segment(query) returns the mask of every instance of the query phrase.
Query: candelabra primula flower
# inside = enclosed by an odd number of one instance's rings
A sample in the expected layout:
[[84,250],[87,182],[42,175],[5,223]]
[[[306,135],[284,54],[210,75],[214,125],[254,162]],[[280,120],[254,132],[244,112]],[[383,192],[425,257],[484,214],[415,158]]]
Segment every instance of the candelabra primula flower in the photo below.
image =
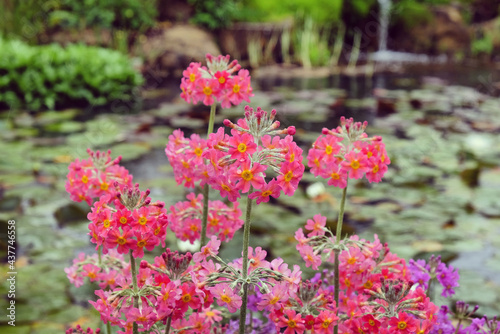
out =
[[125,186],[132,187],[132,176],[124,167],[120,166],[121,156],[115,159],[111,159],[111,151],[105,152],[95,151],[88,149],[89,158],[81,160],[77,159],[69,165],[69,172],[67,176],[67,181],[65,186],[66,190],[70,195],[70,199],[77,202],[85,201],[90,205],[92,205],[93,200],[107,194],[114,195],[116,190],[114,185],[117,184],[121,187]]
[[[203,194],[196,196],[193,192],[187,195],[188,201],[179,202],[170,208],[170,212],[168,215],[170,226],[172,230],[180,240],[188,240],[192,243],[196,240],[200,239],[202,212],[203,208]],[[235,233],[244,223],[241,218],[241,211],[237,202],[232,204],[232,208],[222,202],[217,200],[208,202],[207,236],[217,236],[220,241],[227,241],[231,240]]]
[[[304,166],[302,162],[302,150],[293,142],[294,126],[279,131],[280,122],[274,120],[276,113],[275,109],[268,113],[260,108],[254,109],[247,106],[245,110],[245,118],[238,120],[236,124],[228,120],[224,120],[224,124],[231,129],[231,135],[224,134],[224,130],[220,129],[209,136],[207,145],[209,149],[204,152],[203,156],[210,161],[208,171],[208,183],[215,189],[220,191],[222,197],[226,197],[233,202],[239,198],[241,193],[249,193],[250,198],[257,198],[257,204],[269,201],[269,196],[277,198],[283,192],[287,195],[293,195],[304,172]],[[276,176],[267,182],[266,180],[268,168],[272,170]],[[281,134],[286,135],[283,139],[277,136]]]
[[169,141],[166,146],[165,152],[169,161],[173,168],[175,180],[179,184],[184,183],[184,187],[193,188],[198,183],[202,186],[204,185],[208,176],[206,163],[202,157],[203,152],[207,149],[207,141],[200,138],[200,136],[196,134],[192,134],[189,138],[185,138],[183,132],[179,129],[174,131],[172,135],[169,136]]
[[73,260],[73,265],[64,269],[70,282],[77,287],[83,285],[85,277],[88,277],[91,282],[97,282],[102,289],[104,289],[108,287],[112,289],[120,282],[121,277],[121,273],[127,271],[128,265],[124,260],[123,256],[113,249],[105,255],[104,254],[99,262],[98,254],[90,255],[85,255],[84,253],[80,253],[77,258]]
[[369,138],[364,131],[368,123],[354,122],[352,118],[348,119],[342,117],[340,126],[335,129],[323,129],[323,135],[319,137],[313,144],[308,153],[308,165],[315,176],[320,176],[328,180],[328,184],[337,187],[342,188],[346,187],[348,178],[355,179],[361,179],[364,175],[369,182],[380,182],[382,177],[386,173],[390,160],[387,155],[384,144],[381,137],[377,136]]
[[238,105],[243,101],[250,102],[249,98],[253,96],[253,90],[251,86],[249,71],[241,68],[236,59],[229,63],[230,57],[229,55],[224,56],[220,55],[216,57],[206,54],[207,66],[203,66],[199,63],[194,62],[183,72],[183,76],[180,87],[182,91],[181,96],[186,102],[197,104],[199,101],[208,106],[216,102],[220,102],[222,108],[228,108],[232,105]]
[[165,238],[168,219],[166,211],[162,202],[151,203],[149,196],[149,189],[145,192],[140,191],[137,183],[134,188],[123,187],[122,190],[117,189],[117,194],[113,197],[110,195],[103,196],[99,201],[95,202],[91,212],[88,214],[88,218],[91,222],[89,225],[91,241],[101,247],[105,255],[110,249],[117,248],[118,253],[124,254],[132,250],[134,257],[143,257],[145,248],[150,251],[159,244],[165,245]]

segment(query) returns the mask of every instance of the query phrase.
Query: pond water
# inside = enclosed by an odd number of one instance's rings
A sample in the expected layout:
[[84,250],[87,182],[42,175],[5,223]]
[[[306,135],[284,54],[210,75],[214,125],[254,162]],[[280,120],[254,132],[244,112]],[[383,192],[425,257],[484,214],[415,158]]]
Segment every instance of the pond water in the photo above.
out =
[[[439,254],[459,269],[462,277],[456,298],[481,305],[480,313],[500,314],[500,205],[498,200],[500,193],[500,100],[497,96],[500,71],[491,68],[407,67],[404,72],[384,72],[368,78],[340,75],[314,79],[255,76],[255,96],[250,104],[267,110],[276,109],[283,125],[296,125],[298,142],[307,149],[323,127],[336,127],[340,116],[355,117],[356,121],[369,120],[368,134],[383,136],[392,163],[383,183],[371,185],[364,181],[354,182],[348,192],[345,233],[356,233],[372,241],[374,232],[390,245],[392,251],[406,258]],[[87,204],[71,204],[64,189],[68,162],[85,156],[87,147],[104,150],[111,149],[114,156],[122,154],[124,163],[141,187],[151,189],[153,200],[162,200],[170,207],[187,193],[172,180],[172,171],[163,152],[168,136],[176,128],[204,134],[209,108],[188,105],[178,97],[178,87],[175,81],[163,83],[157,98],[145,101],[143,111],[123,113],[121,108],[110,108],[109,112],[90,113],[80,110],[33,113],[14,111],[0,113],[1,151],[6,158],[0,164],[0,223],[4,228],[7,220],[15,218],[19,225],[18,244],[18,333],[52,333],[77,320],[89,324],[96,323],[95,313],[86,307],[86,301],[93,296],[91,286],[76,289],[69,286],[63,270],[80,251],[92,251],[88,243],[86,222]],[[296,251],[292,233],[316,213],[327,215],[330,228],[335,226],[340,191],[327,186],[323,181],[306,174],[294,197],[283,196],[269,205],[259,205],[254,211],[252,244],[269,250],[269,256],[280,256],[290,263],[302,263]],[[242,107],[218,110],[217,125],[225,118],[235,119],[241,115]],[[240,253],[239,233],[233,242],[224,245],[223,256],[230,258]],[[171,232],[167,241],[175,249],[176,243]],[[6,334],[8,329],[0,325],[0,331]]]

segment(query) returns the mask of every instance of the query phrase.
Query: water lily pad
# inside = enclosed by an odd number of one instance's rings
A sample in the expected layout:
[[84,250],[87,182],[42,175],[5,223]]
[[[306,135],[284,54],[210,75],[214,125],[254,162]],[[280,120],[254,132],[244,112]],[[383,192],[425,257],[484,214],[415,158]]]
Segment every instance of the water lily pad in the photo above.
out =
[[123,161],[132,160],[137,159],[151,150],[151,146],[147,143],[143,142],[137,143],[123,143],[112,146],[110,148],[114,156],[122,156]]

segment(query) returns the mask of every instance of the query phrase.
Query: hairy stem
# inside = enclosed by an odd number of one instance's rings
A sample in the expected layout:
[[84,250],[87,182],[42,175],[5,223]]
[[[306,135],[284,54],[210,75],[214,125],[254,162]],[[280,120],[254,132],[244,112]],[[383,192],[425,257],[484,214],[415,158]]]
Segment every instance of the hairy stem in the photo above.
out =
[[[134,296],[133,297],[133,306],[134,308],[138,308],[138,298],[139,300],[138,291],[137,272],[136,268],[135,259],[132,254],[134,252],[131,250],[129,251],[130,259],[131,271],[133,287]],[[139,333],[138,329],[138,325],[136,321],[133,324],[133,334],[137,334]]]
[[[208,210],[209,190],[209,186],[205,183],[203,190],[203,194],[204,198],[203,201],[203,207],[202,222],[201,231],[200,250],[207,242],[207,235],[206,237],[207,231]],[[213,131],[215,115],[216,111],[216,102],[214,102],[211,107],[209,122],[207,133],[207,140],[209,136]]]
[[[335,244],[339,247],[341,236],[342,227],[343,221],[345,208],[345,204],[347,189],[347,183],[343,190],[338,219],[337,223],[336,234],[336,239]],[[335,262],[334,264],[335,268],[334,275],[335,273],[334,280],[335,288],[334,293],[335,291],[335,299],[337,311],[338,314],[339,304],[339,292],[340,288],[339,279],[339,262],[340,248],[334,249],[335,257]],[[334,328],[334,334],[338,334],[338,323]]]
[[169,334],[171,326],[172,317],[170,315],[167,320],[165,332],[165,334]]
[[[242,276],[243,280],[246,280],[248,275],[248,252],[250,233],[250,228],[251,222],[250,218],[251,216],[252,200],[247,195],[247,200],[246,217],[244,225],[243,245],[242,272]],[[246,317],[248,294],[248,284],[244,282],[243,286],[243,290],[242,303],[240,314],[239,329],[239,334],[244,334],[245,332]],[[248,195],[254,190],[251,186]]]

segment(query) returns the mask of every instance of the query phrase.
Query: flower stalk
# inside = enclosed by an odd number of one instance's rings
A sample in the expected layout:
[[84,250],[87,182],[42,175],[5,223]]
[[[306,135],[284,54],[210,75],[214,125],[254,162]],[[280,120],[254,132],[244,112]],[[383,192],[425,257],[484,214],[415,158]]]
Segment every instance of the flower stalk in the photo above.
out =
[[[338,219],[337,223],[336,234],[336,238],[335,245],[338,246],[340,245],[341,234],[344,215],[345,208],[345,204],[347,189],[347,181],[346,185],[343,190]],[[339,286],[340,288],[339,279],[339,256],[341,251],[339,247],[334,248],[335,259],[334,279],[335,291],[334,289],[335,295],[334,294],[337,311],[339,306]],[[338,334],[338,324],[336,324],[334,328],[334,334]]]
[[[138,308],[138,298],[139,300],[138,293],[137,271],[136,268],[135,259],[133,256],[133,251],[131,250],[129,251],[130,257],[131,273],[132,277],[133,291],[133,306],[134,308]],[[139,333],[138,328],[138,324],[134,320],[133,327],[133,334],[137,334]]]
[[[245,334],[246,314],[247,309],[248,293],[248,283],[246,282],[248,275],[248,253],[250,233],[251,218],[252,200],[248,195],[247,197],[247,202],[246,215],[244,227],[243,243],[242,272],[242,278],[244,282],[242,288],[243,289],[242,304],[240,313],[239,330],[239,334]],[[250,194],[252,190],[252,186],[249,192]]]
[[[207,242],[207,235],[206,237],[207,232],[208,210],[209,192],[209,188],[208,184],[205,184],[203,190],[203,194],[204,198],[203,201],[203,205],[202,224],[201,229],[200,250]],[[207,133],[207,140],[211,133],[213,133],[215,115],[216,111],[216,101],[211,106],[209,122]]]

